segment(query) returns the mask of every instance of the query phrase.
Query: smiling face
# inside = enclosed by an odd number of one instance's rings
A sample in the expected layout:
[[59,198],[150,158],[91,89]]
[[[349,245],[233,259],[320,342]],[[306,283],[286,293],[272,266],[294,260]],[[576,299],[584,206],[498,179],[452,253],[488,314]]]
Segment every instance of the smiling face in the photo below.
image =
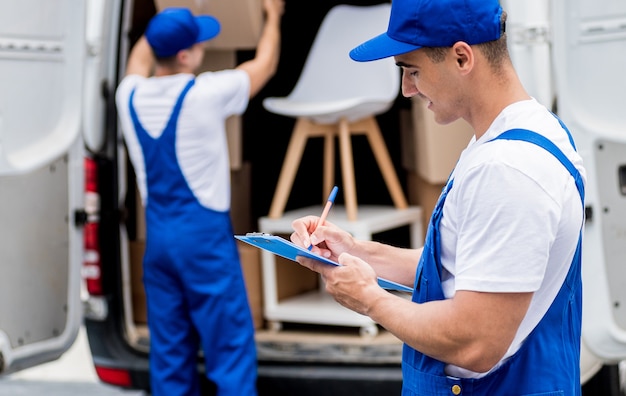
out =
[[436,122],[440,124],[449,124],[462,116],[464,100],[462,78],[463,63],[465,59],[459,59],[454,47],[445,50],[441,59],[435,59],[427,53],[428,49],[424,48],[394,57],[397,65],[402,68],[402,94],[406,97],[416,96],[428,102],[428,107],[434,114]]
[[402,94],[407,97],[418,97],[427,101],[429,109],[433,112],[435,121],[443,126],[461,118],[468,122],[474,130],[477,139],[481,137],[504,108],[513,103],[530,99],[520,80],[509,58],[505,34],[499,40],[471,46],[459,40],[450,47],[440,48],[423,48],[403,54],[395,56],[395,62],[402,70]]

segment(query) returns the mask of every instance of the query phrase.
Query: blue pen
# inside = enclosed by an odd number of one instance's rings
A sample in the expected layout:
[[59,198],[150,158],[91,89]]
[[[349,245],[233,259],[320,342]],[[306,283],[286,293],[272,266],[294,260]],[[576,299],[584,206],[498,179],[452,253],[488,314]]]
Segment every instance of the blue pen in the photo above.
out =
[[[338,187],[334,186],[329,196],[321,216],[318,222],[317,223],[316,227],[322,224],[323,224],[329,213],[331,208],[333,205],[338,191]],[[312,250],[313,245],[311,244],[308,248],[309,251]]]

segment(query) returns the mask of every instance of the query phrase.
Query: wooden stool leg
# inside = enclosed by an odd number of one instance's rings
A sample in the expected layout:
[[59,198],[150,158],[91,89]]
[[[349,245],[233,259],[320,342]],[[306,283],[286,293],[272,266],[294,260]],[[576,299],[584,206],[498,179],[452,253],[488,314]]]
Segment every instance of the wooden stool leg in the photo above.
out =
[[379,127],[374,117],[370,117],[367,122],[366,134],[371,147],[386,184],[396,208],[401,209],[406,209],[408,205],[395,171]]
[[296,122],[287,150],[286,155],[279,177],[273,199],[271,205],[268,217],[276,219],[281,217],[284,211],[294,179],[298,169],[306,143],[308,138],[309,132],[312,126],[307,119],[299,118]]
[[323,184],[322,201],[324,204],[334,185],[335,173],[335,139],[336,131],[330,130],[324,134],[324,155],[323,178]]
[[349,125],[347,119],[341,119],[339,123],[339,133],[340,151],[341,163],[344,187],[344,192],[346,211],[347,217],[349,221],[356,221],[357,217],[357,202],[355,182],[353,158],[352,152],[351,137]]

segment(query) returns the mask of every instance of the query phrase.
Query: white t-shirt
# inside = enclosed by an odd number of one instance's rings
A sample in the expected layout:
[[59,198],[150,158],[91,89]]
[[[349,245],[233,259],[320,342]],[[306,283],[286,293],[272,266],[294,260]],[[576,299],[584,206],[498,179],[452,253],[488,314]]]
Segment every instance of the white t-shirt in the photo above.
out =
[[[229,116],[243,113],[248,105],[250,84],[248,74],[240,70],[226,70],[217,72],[206,72],[198,75],[194,85],[187,94],[183,103],[178,121],[176,135],[176,152],[181,171],[194,195],[203,206],[218,211],[227,211],[230,207],[230,170],[225,125],[225,121]],[[178,74],[168,76],[147,78],[137,75],[128,75],[121,82],[116,93],[116,102],[122,129],[129,153],[136,175],[137,183],[144,205],[148,201],[145,166],[143,155],[130,115],[129,106],[129,99],[131,91],[136,88],[133,103],[140,122],[149,135],[155,138],[161,135],[171,115],[172,110],[184,87],[194,75],[191,74]]]
[[[523,341],[542,318],[560,289],[571,264],[583,222],[582,204],[572,176],[552,154],[535,144],[510,140],[488,141],[508,130],[520,127],[540,134],[551,140],[577,168],[585,181],[585,173],[581,158],[572,147],[567,134],[558,121],[548,110],[533,99],[515,103],[505,108],[479,140],[472,139],[462,154],[452,175],[454,182],[445,202],[440,226],[442,250],[441,257],[443,269],[442,280],[445,297],[451,298],[458,289],[485,292],[534,292],[528,311],[507,353],[501,363],[516,352]],[[449,364],[445,372],[456,377],[479,377],[484,376]]]

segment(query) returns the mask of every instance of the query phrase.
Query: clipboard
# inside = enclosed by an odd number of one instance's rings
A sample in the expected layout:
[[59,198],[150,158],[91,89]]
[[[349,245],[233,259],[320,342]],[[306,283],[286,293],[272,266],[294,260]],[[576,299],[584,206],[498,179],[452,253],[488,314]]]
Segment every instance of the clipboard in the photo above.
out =
[[[243,235],[234,235],[235,238],[256,247],[267,251],[292,261],[296,261],[296,257],[302,256],[326,263],[332,265],[338,266],[341,264],[314,253],[281,237],[265,233],[254,232]],[[406,286],[383,278],[378,277],[378,283],[383,289],[394,290],[411,293],[413,292],[412,288]]]

